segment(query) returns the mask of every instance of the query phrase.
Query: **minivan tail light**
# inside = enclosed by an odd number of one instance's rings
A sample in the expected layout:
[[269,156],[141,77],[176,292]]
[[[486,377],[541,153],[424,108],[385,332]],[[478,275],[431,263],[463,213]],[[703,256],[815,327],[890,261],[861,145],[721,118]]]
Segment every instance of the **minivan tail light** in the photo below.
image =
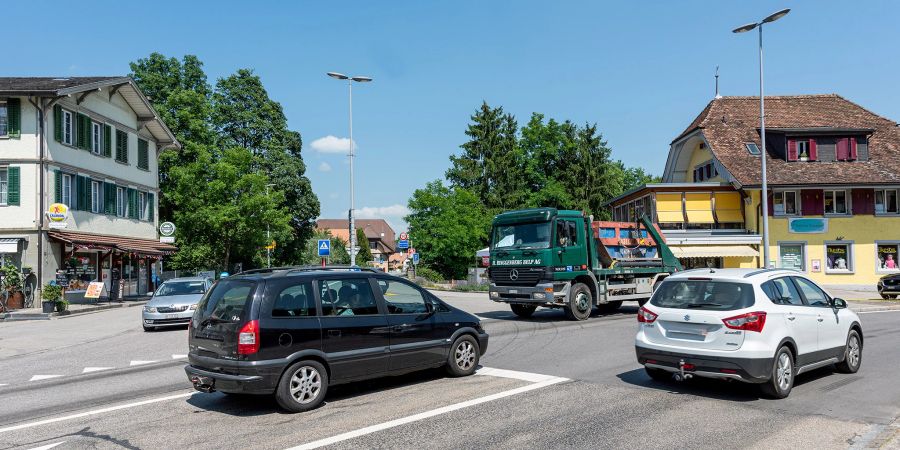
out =
[[637,318],[639,323],[651,323],[655,321],[658,316],[654,313],[645,307],[641,307],[637,314]]
[[253,320],[246,323],[239,332],[238,337],[238,342],[237,353],[240,355],[254,354],[258,352],[260,340],[259,333],[259,326],[257,320]]
[[727,328],[733,329],[757,332],[762,332],[766,319],[766,312],[752,312],[724,319],[723,322]]

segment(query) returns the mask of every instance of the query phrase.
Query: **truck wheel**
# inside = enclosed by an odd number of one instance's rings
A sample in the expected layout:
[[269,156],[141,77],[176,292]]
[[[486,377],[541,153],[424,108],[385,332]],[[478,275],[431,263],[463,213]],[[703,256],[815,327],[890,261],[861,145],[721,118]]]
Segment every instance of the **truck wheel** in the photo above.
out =
[[571,320],[586,320],[590,316],[593,306],[593,302],[589,288],[584,283],[576,283],[572,288],[569,294],[568,304],[565,310],[567,318]]
[[532,316],[538,306],[536,305],[511,304],[511,309],[514,314],[519,317],[524,318],[528,318]]
[[599,305],[599,311],[602,313],[610,313],[614,312],[619,309],[622,305],[623,301],[613,301],[608,303]]

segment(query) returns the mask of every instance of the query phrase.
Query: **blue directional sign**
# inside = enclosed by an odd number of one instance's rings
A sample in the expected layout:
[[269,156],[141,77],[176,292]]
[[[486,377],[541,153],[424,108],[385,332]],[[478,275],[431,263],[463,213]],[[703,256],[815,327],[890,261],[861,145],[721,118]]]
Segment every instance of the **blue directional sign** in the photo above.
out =
[[330,255],[330,240],[326,239],[319,239],[318,242],[318,255],[321,257],[325,257]]
[[401,249],[408,249],[409,247],[409,240],[401,240],[399,241],[398,242],[398,248]]
[[419,253],[414,253],[413,256],[413,264],[416,264],[416,266],[419,262]]

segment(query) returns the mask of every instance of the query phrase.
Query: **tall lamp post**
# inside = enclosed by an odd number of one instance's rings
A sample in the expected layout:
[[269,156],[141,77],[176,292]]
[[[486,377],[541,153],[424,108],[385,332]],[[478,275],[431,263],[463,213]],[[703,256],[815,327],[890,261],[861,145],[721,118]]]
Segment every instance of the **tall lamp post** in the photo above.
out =
[[761,151],[760,155],[761,163],[761,194],[763,233],[763,267],[766,268],[770,267],[769,233],[768,218],[768,197],[766,163],[766,155],[765,115],[764,102],[763,73],[763,26],[764,24],[773,22],[783,17],[789,13],[791,9],[784,9],[770,15],[757,23],[751,23],[740,27],[733,30],[733,33],[742,33],[757,29],[759,30],[759,66],[760,106]]
[[[270,227],[267,220],[267,241],[266,245],[267,255],[267,268],[271,268],[271,258],[272,242],[270,232]],[[269,188],[276,185],[271,183],[265,185],[266,191],[266,195],[268,201],[269,198]]]
[[349,148],[350,176],[350,195],[351,201],[349,217],[350,235],[350,266],[356,265],[356,254],[357,242],[355,224],[355,217],[354,170],[354,160],[355,154],[353,136],[352,93],[352,88],[353,82],[372,82],[372,77],[359,76],[349,77],[343,74],[335,72],[328,72],[327,75],[335,79],[348,81],[349,95],[349,129],[350,137]]

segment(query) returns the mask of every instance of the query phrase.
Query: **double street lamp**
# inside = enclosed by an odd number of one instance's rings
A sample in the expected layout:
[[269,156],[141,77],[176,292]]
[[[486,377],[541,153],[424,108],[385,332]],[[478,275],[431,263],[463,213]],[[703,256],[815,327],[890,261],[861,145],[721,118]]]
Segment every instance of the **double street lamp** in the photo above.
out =
[[349,77],[343,74],[335,72],[328,72],[327,76],[340,80],[347,80],[349,89],[349,148],[350,176],[350,196],[351,202],[349,214],[350,254],[350,266],[356,265],[356,258],[357,242],[355,224],[355,220],[354,171],[354,158],[355,154],[353,136],[352,95],[352,88],[353,82],[372,82],[372,77],[359,76]]
[[734,33],[742,33],[751,31],[754,29],[759,29],[759,58],[760,114],[761,148],[760,156],[761,162],[761,196],[763,232],[763,267],[770,268],[769,243],[768,208],[768,197],[766,163],[766,156],[765,114],[764,103],[763,74],[763,26],[764,24],[773,22],[783,17],[789,13],[791,9],[783,9],[765,18],[761,21],[757,23],[751,23],[740,27],[733,30]]

